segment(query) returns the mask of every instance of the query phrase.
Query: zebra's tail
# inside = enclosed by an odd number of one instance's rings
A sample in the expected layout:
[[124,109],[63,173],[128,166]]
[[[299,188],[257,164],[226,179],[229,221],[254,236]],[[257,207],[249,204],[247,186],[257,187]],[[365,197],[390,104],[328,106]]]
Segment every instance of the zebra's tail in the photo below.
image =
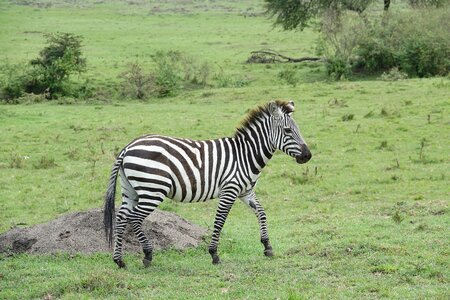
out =
[[116,183],[117,175],[122,164],[124,154],[126,150],[122,150],[117,157],[112,169],[111,173],[110,178],[104,200],[104,226],[106,238],[111,248],[113,241],[114,224],[115,206],[115,199]]

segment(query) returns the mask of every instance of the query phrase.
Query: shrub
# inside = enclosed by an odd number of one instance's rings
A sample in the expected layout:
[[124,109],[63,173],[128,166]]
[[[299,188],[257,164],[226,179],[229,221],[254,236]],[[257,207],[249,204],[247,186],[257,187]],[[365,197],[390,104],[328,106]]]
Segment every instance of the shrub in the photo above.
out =
[[235,75],[225,74],[222,67],[218,66],[220,67],[220,71],[219,72],[215,74],[214,78],[216,82],[216,86],[220,88],[224,88],[231,87],[239,88],[247,86],[251,83],[251,79],[247,77],[246,76],[242,77],[235,78]]
[[165,52],[159,51],[152,57],[156,65],[156,69],[154,74],[155,78],[155,87],[156,93],[158,97],[162,97],[175,96],[178,92],[181,87],[181,81],[182,77],[179,75],[180,71],[181,52],[171,51]]
[[278,74],[278,78],[290,85],[294,87],[296,86],[299,80],[297,76],[297,73],[295,69],[291,67],[284,67]]
[[[377,72],[381,70],[387,70],[392,69],[396,65],[395,60],[394,54],[389,47],[385,42],[384,38],[381,38],[378,40],[371,38],[362,38],[358,46],[357,54],[357,58],[354,66],[358,70],[360,70],[366,73],[372,73]],[[376,33],[376,29],[366,31],[371,32],[366,35],[368,36]]]
[[352,12],[330,12],[322,17],[321,28],[322,36],[317,48],[319,55],[327,56],[327,74],[334,79],[341,79],[346,77],[351,73],[362,72],[368,74],[387,72],[391,70],[399,70],[396,74],[392,73],[388,80],[394,79],[395,75],[403,76],[399,73],[405,73],[410,76],[426,77],[431,76],[446,76],[450,71],[450,9],[431,9],[414,9],[385,13],[379,18],[374,14],[356,14]]
[[28,104],[39,103],[43,102],[47,100],[42,94],[24,93],[21,97],[14,99],[18,102],[16,103],[26,103]]
[[212,69],[211,65],[206,61],[200,62],[192,56],[180,53],[179,57],[183,70],[183,79],[186,83],[190,83],[196,85],[196,84],[204,86],[207,85],[207,82],[211,73]]
[[225,74],[225,73],[222,66],[219,65],[219,72],[215,74],[214,79],[215,79],[217,83],[217,87],[222,88],[224,88],[229,87],[233,85],[233,78],[229,75]]
[[21,97],[24,93],[24,85],[26,69],[26,65],[16,64],[11,64],[7,61],[5,61],[0,64],[0,87],[1,85],[0,94],[0,98],[3,102],[13,104],[18,103],[17,98]]
[[359,42],[356,52],[356,66],[369,73],[389,70],[395,68],[412,76],[426,77],[431,76],[445,76],[450,70],[450,10],[421,9],[419,10],[412,10],[400,13],[386,15],[382,23],[376,22],[368,22]]
[[331,58],[327,59],[326,66],[327,75],[333,79],[335,80],[339,80],[347,78],[351,73],[351,67],[347,59],[340,57],[329,57]]
[[388,72],[383,72],[383,73],[380,78],[384,81],[393,81],[402,80],[408,78],[408,76],[406,73],[399,71],[398,67],[394,67]]
[[22,82],[19,82],[21,81],[16,79],[11,81],[10,81],[4,86],[2,88],[1,92],[0,97],[5,103],[14,104],[19,103],[15,100],[23,95],[23,89]]
[[140,65],[136,62],[128,65],[128,69],[124,72],[118,76],[122,79],[121,84],[121,92],[123,96],[135,98],[139,99],[143,99],[151,94],[154,88],[154,84],[155,80],[153,74],[145,74]]
[[0,82],[2,87],[0,90],[0,97],[4,102],[11,103],[18,103],[18,99],[26,93],[35,94],[43,94],[48,99],[53,99],[59,96],[71,95],[87,97],[89,91],[85,89],[77,87],[68,81],[71,74],[84,72],[86,64],[85,59],[81,57],[81,37],[68,33],[57,33],[45,35],[48,45],[40,51],[39,57],[30,61],[28,65],[24,66],[20,65],[10,65],[7,63],[2,66],[0,72]]
[[235,80],[234,79],[233,85],[234,87],[239,88],[247,86],[251,83],[251,79],[247,77],[241,77]]
[[351,68],[354,52],[360,39],[361,29],[365,27],[363,20],[360,15],[352,11],[345,11],[341,12],[337,11],[329,10],[323,16],[320,26],[321,35],[316,49],[319,55],[327,56],[326,66],[327,74],[333,79],[338,80],[347,78],[352,72]]
[[46,155],[42,156],[41,156],[37,162],[33,164],[33,168],[36,169],[47,169],[52,168],[57,166],[56,162],[55,164],[55,159]]
[[22,156],[16,153],[12,153],[10,156],[9,163],[9,167],[11,168],[15,168],[19,169],[24,168],[26,159],[28,159],[28,157],[26,156]]
[[209,79],[212,69],[211,65],[207,62],[206,61],[202,63],[201,63],[197,70],[196,71],[194,79],[191,81],[194,83],[198,83],[204,86],[207,84],[207,80]]
[[55,34],[45,34],[48,45],[39,52],[39,57],[30,61],[31,65],[34,67],[30,75],[31,79],[25,84],[25,92],[38,94],[45,93],[49,99],[55,98],[59,95],[68,95],[67,81],[72,73],[80,73],[85,70],[86,60],[81,57],[81,37],[70,33],[57,33]]
[[155,91],[157,96],[160,97],[174,96],[178,93],[180,89],[184,89],[195,88],[199,86],[203,87],[207,85],[212,69],[211,65],[206,61],[199,61],[194,57],[179,51],[158,51],[152,57],[156,65],[156,69],[153,74],[155,79]]
[[129,97],[140,99],[146,98],[151,96],[164,97],[176,96],[181,89],[186,89],[206,86],[211,72],[211,66],[207,61],[199,62],[193,57],[182,52],[178,51],[158,51],[151,56],[154,63],[154,68],[145,71],[141,65],[137,62],[129,64],[128,69],[119,75],[121,82],[120,86],[122,95]]

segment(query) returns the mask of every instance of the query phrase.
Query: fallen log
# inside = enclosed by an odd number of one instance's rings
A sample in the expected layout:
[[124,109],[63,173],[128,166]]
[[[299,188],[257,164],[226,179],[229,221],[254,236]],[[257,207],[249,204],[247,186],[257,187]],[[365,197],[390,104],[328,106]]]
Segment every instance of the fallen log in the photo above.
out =
[[321,61],[325,59],[318,57],[305,57],[295,58],[283,55],[278,52],[274,50],[268,49],[263,50],[253,51],[252,50],[251,55],[247,60],[246,63],[296,63],[308,61]]

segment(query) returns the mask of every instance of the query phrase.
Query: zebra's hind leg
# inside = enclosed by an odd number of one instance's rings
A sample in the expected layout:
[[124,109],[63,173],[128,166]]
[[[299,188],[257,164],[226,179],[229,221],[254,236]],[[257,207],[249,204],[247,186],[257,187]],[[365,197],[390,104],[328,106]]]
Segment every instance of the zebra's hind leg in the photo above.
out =
[[122,254],[123,236],[127,223],[127,218],[130,211],[129,210],[127,206],[127,204],[122,204],[116,216],[115,237],[115,241],[113,257],[114,262],[118,265],[119,268],[126,268],[126,266],[123,260]]
[[122,252],[123,240],[123,235],[125,231],[129,215],[133,209],[138,203],[138,195],[124,175],[122,167],[119,171],[121,181],[122,199],[122,203],[116,215],[115,232],[115,242],[114,246],[113,259],[116,264],[121,268],[125,268],[126,266],[123,260]]
[[264,247],[264,255],[268,257],[274,256],[271,244],[270,245],[269,238],[267,228],[267,220],[265,212],[262,206],[257,199],[255,192],[253,190],[249,192],[240,196],[240,199],[246,204],[247,204],[257,217],[260,228],[260,232],[261,242]]
[[133,208],[137,203],[137,199],[132,200],[124,196],[122,204],[116,216],[115,236],[115,240],[113,258],[114,262],[121,268],[125,268],[126,266],[123,260],[122,252],[123,240],[123,235],[125,231],[129,215]]
[[139,202],[137,206],[135,206],[129,216],[129,221],[137,237],[143,248],[144,255],[143,263],[145,267],[150,266],[152,260],[152,256],[153,248],[151,241],[147,238],[142,228],[143,220],[162,202],[164,198],[163,196],[145,195],[139,195]]

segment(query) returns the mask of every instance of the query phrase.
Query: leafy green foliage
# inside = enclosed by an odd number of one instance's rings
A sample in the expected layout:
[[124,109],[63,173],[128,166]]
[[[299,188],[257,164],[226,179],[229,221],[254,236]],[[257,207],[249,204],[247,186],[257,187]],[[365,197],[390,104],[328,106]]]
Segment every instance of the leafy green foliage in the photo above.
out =
[[0,65],[0,98],[3,102],[12,104],[17,103],[17,99],[23,95],[24,91],[24,86],[26,70],[26,66],[22,64],[12,64],[7,61],[3,61]]
[[70,33],[57,33],[55,34],[45,34],[48,45],[40,51],[39,57],[30,61],[28,66],[5,64],[0,71],[0,81],[2,84],[0,91],[0,99],[7,103],[16,103],[21,100],[17,100],[26,93],[35,94],[43,94],[47,99],[51,99],[66,95],[87,96],[87,91],[85,87],[79,88],[75,87],[68,81],[71,74],[85,72],[86,60],[81,55],[81,37]]
[[393,81],[402,80],[408,78],[408,75],[405,73],[399,70],[398,67],[395,67],[393,68],[387,72],[383,72],[381,76],[380,77],[381,80],[388,81]]
[[165,52],[159,51],[151,57],[153,58],[156,65],[155,76],[155,80],[156,92],[158,97],[162,97],[175,96],[181,88],[181,82],[182,78],[179,74],[180,68],[181,52],[175,51],[171,51]]
[[382,70],[388,70],[396,67],[410,76],[416,76],[423,77],[439,75],[447,75],[450,71],[450,21],[450,10],[433,10],[410,11],[396,14],[392,14],[385,16],[382,24],[375,22],[371,23],[366,29],[360,41],[356,52],[357,58],[355,63],[358,68],[362,68],[369,72],[376,72]]
[[[418,10],[408,9],[399,13],[379,12],[363,13],[374,1],[292,1],[266,0],[266,6],[268,11],[272,16],[276,16],[275,25],[281,25],[285,30],[304,29],[312,18],[320,17],[319,27],[322,36],[317,48],[320,55],[324,55],[327,59],[327,74],[335,79],[345,78],[351,73],[351,69],[369,74],[389,70],[395,67],[411,76],[417,76],[421,77],[446,75],[450,70],[450,25],[448,21],[450,17],[450,11],[448,7],[448,1],[432,0],[428,1],[411,0],[411,6],[423,8]],[[432,7],[444,7],[438,10]]]
[[48,45],[40,51],[39,57],[30,61],[31,65],[34,67],[30,75],[32,79],[26,83],[25,91],[29,93],[46,93],[50,99],[58,96],[67,94],[67,81],[71,74],[85,72],[86,63],[86,59],[82,57],[81,46],[81,37],[70,33],[58,33],[54,34],[45,34]]
[[338,1],[332,0],[306,1],[295,1],[273,0],[265,0],[267,12],[273,17],[276,16],[275,24],[280,25],[286,30],[300,29],[302,30],[309,25],[310,21],[316,17],[321,15],[326,12],[331,11],[338,12],[344,10],[349,10],[361,13],[374,1],[372,0],[342,0]]
[[284,82],[294,87],[296,86],[299,81],[297,74],[296,69],[292,67],[284,67],[278,74],[278,78],[279,78]]
[[187,89],[206,86],[210,75],[211,69],[210,65],[206,60],[200,63],[192,56],[180,51],[158,51],[151,56],[155,67],[146,72],[139,62],[129,64],[128,69],[119,75],[121,82],[121,92],[123,96],[139,99],[143,99],[151,96],[162,97],[169,97],[177,95],[183,89]]
[[140,65],[136,62],[128,65],[128,69],[119,75],[119,77],[121,80],[121,94],[124,96],[139,99],[143,99],[147,97],[152,93],[154,86],[154,82],[155,80],[153,74],[146,74]]
[[351,68],[348,63],[347,59],[340,57],[331,57],[327,60],[326,65],[326,67],[327,75],[333,79],[337,80],[341,80],[347,78],[348,78],[351,73]]
[[383,76],[384,80],[393,80],[405,78],[405,74],[412,77],[446,76],[450,71],[450,22],[450,10],[423,9],[419,11],[411,10],[394,13],[385,13],[381,22],[376,18],[361,19],[359,15],[348,13],[338,15],[330,13],[323,16],[321,26],[321,40],[318,47],[319,53],[327,57],[326,67],[328,75],[335,79],[347,78],[352,73],[378,74],[387,70],[391,75],[387,73]]

